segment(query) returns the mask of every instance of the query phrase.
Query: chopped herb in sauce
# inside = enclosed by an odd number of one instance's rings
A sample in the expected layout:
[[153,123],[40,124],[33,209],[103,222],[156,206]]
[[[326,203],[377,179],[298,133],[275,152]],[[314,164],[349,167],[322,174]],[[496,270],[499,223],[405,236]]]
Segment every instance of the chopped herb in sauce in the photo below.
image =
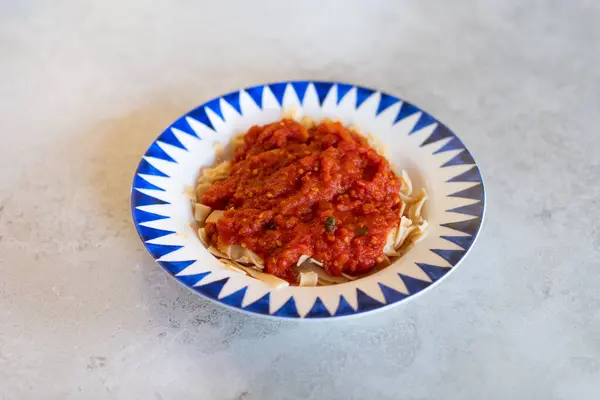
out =
[[266,224],[265,223],[264,229],[267,230],[276,230],[277,226],[274,220],[271,220],[271,221]]
[[356,229],[356,234],[359,236],[365,236],[368,234],[369,230],[367,226],[363,226]]
[[325,222],[325,230],[330,233],[334,231],[336,225],[336,221],[333,217],[329,216],[330,217],[326,217]]

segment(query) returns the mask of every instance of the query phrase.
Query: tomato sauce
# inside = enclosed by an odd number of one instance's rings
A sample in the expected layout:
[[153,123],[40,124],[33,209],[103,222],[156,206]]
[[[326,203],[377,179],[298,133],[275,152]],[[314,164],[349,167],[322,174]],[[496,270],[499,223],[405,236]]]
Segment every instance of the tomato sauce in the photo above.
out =
[[382,258],[388,232],[398,225],[401,201],[398,194],[401,182],[391,169],[387,160],[370,147],[366,139],[337,122],[325,121],[308,129],[294,120],[285,119],[265,126],[253,126],[244,137],[244,145],[235,153],[228,178],[213,185],[203,196],[202,203],[216,209],[227,210],[217,224],[207,224],[206,231],[214,243],[239,244],[253,251],[265,260],[265,271],[292,282],[296,281],[293,268],[301,255],[309,255],[322,262],[326,272],[335,276],[343,272],[353,275],[369,272]]

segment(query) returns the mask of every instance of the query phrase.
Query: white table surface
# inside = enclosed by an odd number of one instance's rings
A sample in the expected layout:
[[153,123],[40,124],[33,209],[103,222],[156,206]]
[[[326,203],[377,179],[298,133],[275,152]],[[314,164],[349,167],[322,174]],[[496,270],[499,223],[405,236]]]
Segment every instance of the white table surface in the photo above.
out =
[[[600,8],[598,1],[306,1],[302,2],[164,1],[0,1],[0,399],[415,399],[599,399],[600,387]],[[128,201],[132,175],[141,154],[157,134],[176,117],[211,97],[251,84],[296,78],[341,80],[387,90],[423,107],[458,132],[476,156],[486,180],[488,199],[487,220],[478,243],[456,273],[432,291],[411,302],[374,315],[327,323],[305,323],[271,321],[228,311],[187,291],[164,273],[146,253],[132,226]]]

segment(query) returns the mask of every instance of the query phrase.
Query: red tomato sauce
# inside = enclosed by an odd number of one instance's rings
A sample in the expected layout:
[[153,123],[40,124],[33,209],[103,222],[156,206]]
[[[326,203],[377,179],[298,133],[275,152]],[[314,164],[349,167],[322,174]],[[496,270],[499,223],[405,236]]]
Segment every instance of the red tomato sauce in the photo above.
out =
[[301,255],[309,255],[322,262],[326,272],[335,276],[343,272],[353,275],[368,273],[382,258],[388,232],[398,225],[401,201],[398,194],[401,182],[391,169],[387,160],[370,147],[366,139],[337,122],[325,121],[308,129],[294,120],[284,120],[264,126],[253,126],[244,137],[244,144],[235,154],[228,178],[213,185],[203,196],[202,203],[219,210],[227,210],[217,224],[207,224],[206,231],[213,243],[239,244],[253,251],[265,260],[265,271],[292,282],[296,281],[293,268]]

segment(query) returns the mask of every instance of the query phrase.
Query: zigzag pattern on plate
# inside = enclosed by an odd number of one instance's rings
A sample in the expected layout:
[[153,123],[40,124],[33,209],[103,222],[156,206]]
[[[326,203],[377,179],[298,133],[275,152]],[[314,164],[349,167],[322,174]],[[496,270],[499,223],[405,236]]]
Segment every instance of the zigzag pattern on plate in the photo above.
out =
[[[485,196],[482,178],[473,158],[460,140],[445,126],[413,105],[390,95],[369,89],[341,83],[297,81],[261,85],[230,93],[201,105],[176,121],[150,146],[140,163],[133,182],[131,201],[133,217],[138,232],[147,249],[162,267],[182,283],[205,296],[232,307],[262,314],[290,318],[319,318],[352,315],[376,309],[400,301],[421,291],[441,279],[462,259],[473,244],[482,223],[485,204]],[[283,107],[291,97],[296,104],[303,105],[308,97],[319,107],[368,107],[375,117],[387,118],[393,130],[398,126],[415,141],[415,146],[437,162],[448,184],[457,189],[445,195],[452,207],[445,210],[444,222],[439,225],[441,234],[431,240],[428,255],[421,260],[406,264],[401,272],[388,271],[379,278],[360,280],[358,284],[339,285],[339,294],[318,296],[308,304],[293,293],[257,288],[237,277],[226,276],[213,270],[202,270],[195,259],[181,259],[179,250],[185,247],[185,242],[168,226],[173,211],[168,197],[170,176],[177,171],[177,166],[191,147],[236,115],[242,117],[249,104],[262,110],[265,105]]]

